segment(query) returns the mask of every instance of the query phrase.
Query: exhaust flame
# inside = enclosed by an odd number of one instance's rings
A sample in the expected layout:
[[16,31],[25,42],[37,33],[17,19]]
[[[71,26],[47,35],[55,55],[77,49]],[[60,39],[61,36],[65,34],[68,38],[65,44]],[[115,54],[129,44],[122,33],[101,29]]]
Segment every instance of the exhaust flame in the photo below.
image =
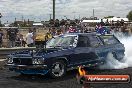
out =
[[130,67],[132,67],[132,53],[131,55],[132,49],[132,36],[128,36],[130,37],[127,36],[127,37],[122,34],[120,33],[116,34],[115,33],[116,37],[120,40],[120,42],[124,44],[125,50],[125,56],[123,60],[121,61],[116,60],[111,53],[109,53],[106,60],[106,64],[105,64],[99,67],[102,69],[122,69]]
[[82,67],[81,65],[78,70],[79,71],[79,75],[82,76],[86,75],[86,72]]

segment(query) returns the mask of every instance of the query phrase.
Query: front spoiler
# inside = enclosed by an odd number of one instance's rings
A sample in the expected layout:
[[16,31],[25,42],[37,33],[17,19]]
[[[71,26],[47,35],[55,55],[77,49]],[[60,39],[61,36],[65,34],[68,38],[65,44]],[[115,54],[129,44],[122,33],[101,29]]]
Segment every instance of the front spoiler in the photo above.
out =
[[10,64],[5,65],[8,67],[10,71],[14,71],[18,73],[25,74],[40,74],[44,75],[48,73],[49,72],[49,68],[48,70],[47,65],[20,65]]

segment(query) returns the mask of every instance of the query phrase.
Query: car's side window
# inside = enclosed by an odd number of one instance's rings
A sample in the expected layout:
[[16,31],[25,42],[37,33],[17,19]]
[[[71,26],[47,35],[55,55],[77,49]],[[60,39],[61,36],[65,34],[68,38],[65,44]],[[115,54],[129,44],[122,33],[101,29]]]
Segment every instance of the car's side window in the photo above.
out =
[[89,40],[87,36],[79,36],[78,41],[78,42],[77,46],[80,47],[89,47],[90,45]]
[[99,37],[97,36],[91,36],[89,37],[91,44],[90,42],[91,46],[96,47],[101,46],[99,45],[103,45],[103,44]]
[[107,45],[119,43],[117,42],[119,41],[112,36],[100,36],[102,37],[105,44]]

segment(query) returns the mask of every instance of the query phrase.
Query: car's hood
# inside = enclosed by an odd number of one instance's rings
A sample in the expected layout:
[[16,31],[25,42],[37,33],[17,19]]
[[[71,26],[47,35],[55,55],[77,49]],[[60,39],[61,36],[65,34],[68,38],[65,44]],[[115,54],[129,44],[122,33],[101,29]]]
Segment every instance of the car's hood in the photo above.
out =
[[62,50],[59,48],[45,48],[47,49],[35,50],[25,50],[20,52],[16,52],[9,55],[7,56],[14,57],[38,57],[39,56],[40,57],[47,53],[54,52],[55,51]]
[[41,56],[48,53],[58,51],[63,49],[57,48],[45,48],[47,49],[36,51],[37,52],[33,55],[37,56]]

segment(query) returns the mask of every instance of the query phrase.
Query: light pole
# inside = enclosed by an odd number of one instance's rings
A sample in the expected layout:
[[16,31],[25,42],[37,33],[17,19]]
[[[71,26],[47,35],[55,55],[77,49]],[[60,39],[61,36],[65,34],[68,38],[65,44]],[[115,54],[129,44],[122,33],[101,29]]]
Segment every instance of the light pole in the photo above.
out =
[[53,19],[55,22],[55,0],[53,0]]
[[95,17],[95,13],[93,8],[93,21]]
[[49,14],[50,18],[51,21],[51,18],[52,14]]

